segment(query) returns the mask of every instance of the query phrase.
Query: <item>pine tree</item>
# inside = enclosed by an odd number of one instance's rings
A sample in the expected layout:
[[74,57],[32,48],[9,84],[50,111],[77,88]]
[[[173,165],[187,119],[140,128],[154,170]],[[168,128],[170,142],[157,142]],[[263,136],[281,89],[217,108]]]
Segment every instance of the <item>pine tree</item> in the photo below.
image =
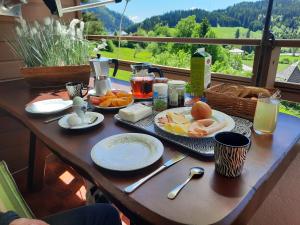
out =
[[206,17],[201,21],[200,27],[200,31],[199,32],[200,38],[206,37],[205,36],[208,32],[211,26],[210,23]]
[[251,36],[251,30],[249,28],[246,34],[246,38],[250,38]]
[[240,30],[239,28],[236,30],[235,37],[237,39],[241,38],[240,37]]

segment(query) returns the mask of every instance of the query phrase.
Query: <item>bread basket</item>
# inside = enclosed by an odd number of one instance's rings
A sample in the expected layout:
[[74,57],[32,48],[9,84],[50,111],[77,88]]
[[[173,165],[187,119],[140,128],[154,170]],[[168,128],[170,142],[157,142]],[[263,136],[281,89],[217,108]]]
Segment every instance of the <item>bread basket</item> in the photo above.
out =
[[[247,119],[253,121],[255,113],[257,101],[257,97],[248,97],[246,93],[240,93],[246,90],[256,90],[256,92],[261,91],[265,93],[267,92],[270,94],[274,93],[275,90],[260,88],[240,85],[226,84],[219,84],[214,86],[213,86],[205,91],[205,96],[207,99],[207,103],[214,109],[221,111],[230,115],[236,116]],[[245,97],[239,97],[243,95]]]

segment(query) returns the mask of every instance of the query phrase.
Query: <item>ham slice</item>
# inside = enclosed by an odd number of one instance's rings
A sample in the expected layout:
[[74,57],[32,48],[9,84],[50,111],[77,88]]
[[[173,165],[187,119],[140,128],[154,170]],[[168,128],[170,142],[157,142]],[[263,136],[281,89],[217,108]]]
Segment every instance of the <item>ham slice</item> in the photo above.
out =
[[205,119],[201,120],[198,120],[192,123],[190,127],[189,126],[188,135],[190,137],[203,137],[214,133],[222,129],[227,125],[226,121],[218,122],[212,119]]

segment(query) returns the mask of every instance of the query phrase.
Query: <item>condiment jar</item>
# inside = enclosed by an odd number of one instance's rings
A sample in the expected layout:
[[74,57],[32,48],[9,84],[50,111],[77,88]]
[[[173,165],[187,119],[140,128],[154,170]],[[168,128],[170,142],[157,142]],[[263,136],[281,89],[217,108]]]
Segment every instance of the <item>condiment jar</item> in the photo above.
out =
[[153,110],[156,111],[163,111],[167,109],[168,107],[168,84],[164,83],[154,83],[153,86]]
[[185,81],[177,80],[172,80],[168,82],[168,88],[169,102],[168,100],[169,107],[184,107],[185,99],[185,87],[186,83]]

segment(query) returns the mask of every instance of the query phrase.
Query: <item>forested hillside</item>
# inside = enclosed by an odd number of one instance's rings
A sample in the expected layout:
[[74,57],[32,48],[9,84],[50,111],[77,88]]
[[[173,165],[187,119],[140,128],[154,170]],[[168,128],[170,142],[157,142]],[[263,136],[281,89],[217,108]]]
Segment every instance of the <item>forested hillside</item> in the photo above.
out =
[[[85,10],[82,12],[92,12],[98,20],[102,22],[104,26],[106,31],[110,32],[114,32],[118,30],[119,28],[121,18],[121,14],[117,12],[110,10],[106,7],[99,7],[97,8]],[[128,17],[124,16],[123,23],[123,27],[125,27],[125,28],[130,26],[134,24],[133,23]],[[90,1],[88,2],[92,2],[94,1]]]
[[[179,20],[191,15],[196,15],[196,21],[199,22],[203,20],[203,18],[207,18],[213,27],[219,26],[224,27],[241,27],[248,28],[252,31],[263,30],[263,19],[266,12],[268,0],[262,0],[264,1],[238,3],[223,10],[217,10],[210,12],[200,9],[171,11],[171,12],[159,16],[155,16],[147,19],[140,23],[131,26],[126,30],[129,32],[136,32],[139,27],[147,31],[154,29],[155,25],[159,24],[166,25],[170,27],[175,27]],[[300,15],[300,0],[275,0],[272,21],[272,28],[277,36],[281,38],[294,38],[299,35]]]

